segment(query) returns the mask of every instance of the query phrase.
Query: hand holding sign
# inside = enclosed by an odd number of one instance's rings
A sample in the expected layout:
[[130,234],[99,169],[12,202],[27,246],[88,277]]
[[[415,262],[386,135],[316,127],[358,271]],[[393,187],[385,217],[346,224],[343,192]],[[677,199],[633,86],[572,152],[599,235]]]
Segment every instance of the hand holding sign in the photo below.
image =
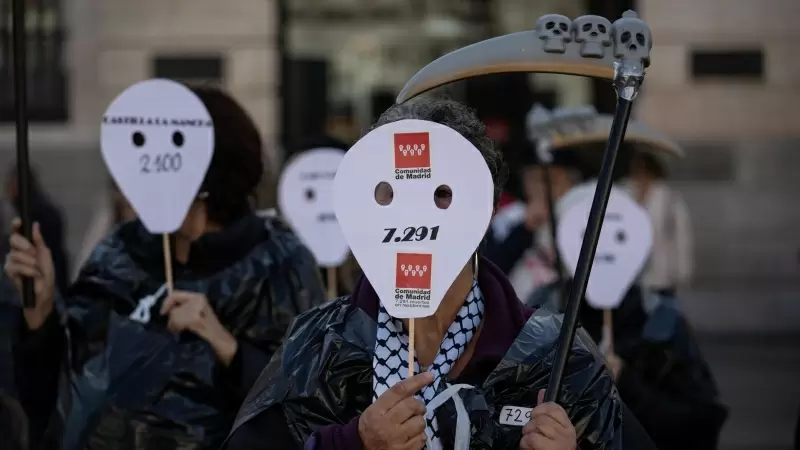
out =
[[[622,191],[614,188],[611,192],[592,267],[585,298],[589,304],[598,309],[612,309],[617,307],[632,284],[643,268],[649,255],[653,238],[652,226],[647,212]],[[574,202],[560,219],[558,233],[558,248],[569,271],[574,274],[593,197],[589,194]]]
[[334,205],[336,214],[347,242],[386,310],[392,317],[413,319],[433,315],[448,289],[470,259],[489,226],[493,207],[493,184],[490,172],[480,152],[457,132],[443,125],[419,120],[403,120],[384,125],[367,134],[350,149],[341,162],[334,181]]
[[105,113],[101,130],[102,155],[110,173],[146,228],[152,233],[164,233],[166,278],[171,291],[171,271],[167,233],[175,232],[180,226],[197,195],[213,155],[214,135],[212,120],[202,101],[186,86],[169,80],[153,79],[130,86],[112,102]]

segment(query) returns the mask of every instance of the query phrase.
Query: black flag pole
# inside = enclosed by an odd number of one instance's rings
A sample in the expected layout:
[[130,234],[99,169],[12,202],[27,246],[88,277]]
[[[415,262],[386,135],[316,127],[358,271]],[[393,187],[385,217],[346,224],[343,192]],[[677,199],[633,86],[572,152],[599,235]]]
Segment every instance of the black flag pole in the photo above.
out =
[[644,79],[645,69],[649,62],[649,52],[652,41],[646,24],[632,11],[627,11],[617,23],[627,20],[626,27],[621,27],[615,37],[624,46],[622,58],[614,64],[615,73],[613,83],[618,96],[616,108],[594,195],[577,265],[570,290],[561,330],[556,346],[556,353],[544,398],[546,402],[558,400],[565,369],[574,340],[582,298],[585,294],[610,193],[614,169],[620,146],[623,141],[632,110],[632,106]]
[[[26,55],[25,0],[12,0],[12,31],[14,87],[16,122],[16,139],[18,212],[22,223],[22,235],[32,241],[32,223],[30,215],[30,192],[27,99],[27,68]],[[36,304],[33,279],[25,276],[22,281],[22,303],[24,308],[33,308]]]

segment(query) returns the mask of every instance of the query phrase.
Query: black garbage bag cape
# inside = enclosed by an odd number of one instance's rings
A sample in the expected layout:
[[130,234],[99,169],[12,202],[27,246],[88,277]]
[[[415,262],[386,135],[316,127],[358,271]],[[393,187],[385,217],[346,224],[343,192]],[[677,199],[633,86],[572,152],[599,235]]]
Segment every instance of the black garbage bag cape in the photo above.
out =
[[[238,339],[238,376],[218,362],[211,346],[189,331],[176,335],[166,331],[166,318],[158,313],[165,294],[161,237],[148,234],[138,222],[126,224],[100,244],[59,306],[62,325],[50,333],[65,335],[60,393],[45,447],[72,450],[217,449],[226,436],[242,400],[275,350],[295,316],[326,300],[314,258],[289,229],[276,219],[248,216],[219,233],[204,236],[193,245],[188,266],[174,262],[174,289],[205,294],[221,323]],[[140,299],[160,292],[158,301],[149,309],[150,321],[131,320]],[[243,378],[247,371],[253,374],[248,384]]]
[[[619,308],[614,310],[614,350],[626,363],[617,382],[622,398],[636,416],[660,450],[711,450],[716,449],[719,435],[728,415],[728,409],[721,404],[715,380],[709,366],[701,352],[690,325],[673,303],[660,302],[649,313],[645,313],[643,291],[638,285],[628,291]],[[581,320],[596,340],[600,340],[601,312],[583,304],[581,311]],[[529,300],[528,305],[553,305],[558,299],[559,289],[555,283],[538,289]]]
[[[343,298],[299,316],[281,350],[266,368],[243,404],[232,431],[274,405],[280,405],[298,449],[308,441],[315,431],[329,424],[343,424],[363,412],[362,407],[371,403],[373,357],[377,323],[366,313]],[[518,449],[522,428],[500,424],[500,410],[507,405],[532,407],[536,405],[538,391],[546,387],[563,316],[541,309],[531,317],[501,362],[481,386],[460,392],[473,426],[471,449]],[[624,406],[596,348],[586,333],[579,330],[568,364],[563,389],[563,404],[576,428],[582,450],[621,449],[623,445],[622,427]],[[452,402],[447,402],[436,412],[444,437],[443,448],[451,448],[456,415]],[[645,449],[653,448],[644,434],[645,446],[631,445],[624,448]],[[265,443],[263,448],[282,450]]]
[[[0,274],[0,439],[11,440],[2,442],[11,449],[24,448],[19,446],[28,439],[27,433],[30,426],[20,403],[14,379],[14,369],[13,346],[16,340],[21,320],[20,307],[20,299],[11,281],[7,277],[3,270]],[[4,260],[8,250],[7,239],[0,246],[0,259]]]

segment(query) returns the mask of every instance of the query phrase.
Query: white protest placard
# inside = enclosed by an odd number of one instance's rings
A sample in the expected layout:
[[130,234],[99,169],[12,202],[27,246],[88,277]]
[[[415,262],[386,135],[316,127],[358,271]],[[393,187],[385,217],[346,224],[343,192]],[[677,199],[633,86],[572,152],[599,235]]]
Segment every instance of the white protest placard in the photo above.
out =
[[303,152],[291,160],[284,169],[281,175],[278,187],[278,204],[283,215],[304,243],[310,248],[320,266],[325,267],[337,267],[344,263],[349,254],[349,247],[334,212],[333,191],[333,182],[337,169],[345,154],[343,150],[332,148],[317,148]]
[[174,81],[154,79],[135,84],[120,94],[106,110],[101,128],[102,155],[110,173],[146,228],[153,234],[170,233],[179,228],[197,195],[213,155],[214,133],[212,120],[202,101],[187,87]]
[[350,248],[389,314],[398,318],[418,318],[432,315],[456,277],[470,260],[488,228],[493,211],[493,184],[490,172],[480,152],[457,132],[443,125],[421,120],[403,120],[381,126],[367,134],[348,151],[340,165],[334,181],[334,209]]
[[[592,306],[598,309],[612,309],[618,307],[628,290],[640,273],[648,259],[652,245],[653,233],[651,222],[646,210],[640,206],[623,191],[613,187],[610,195],[586,292],[586,300]],[[559,251],[566,266],[573,276],[575,272],[594,195],[583,195],[581,199],[576,199],[559,220],[557,238]]]

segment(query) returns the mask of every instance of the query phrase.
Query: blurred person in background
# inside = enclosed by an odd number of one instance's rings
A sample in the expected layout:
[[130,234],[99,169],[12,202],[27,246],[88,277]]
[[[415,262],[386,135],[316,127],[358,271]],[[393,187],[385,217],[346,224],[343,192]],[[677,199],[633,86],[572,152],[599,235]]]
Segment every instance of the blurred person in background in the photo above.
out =
[[653,153],[646,151],[634,151],[631,159],[627,187],[633,198],[645,208],[650,216],[653,228],[653,243],[651,255],[640,281],[641,286],[664,300],[673,300],[677,297],[679,289],[686,287],[690,281],[693,269],[693,237],[689,212],[680,194],[666,184],[667,169],[665,162]]
[[[509,278],[519,297],[525,300],[529,299],[540,288],[558,280],[557,268],[555,266],[555,248],[551,238],[544,171],[544,167],[538,159],[531,145],[527,150],[528,157],[522,162],[521,173],[522,183],[527,201],[525,215],[524,228],[533,232],[531,244],[523,248],[521,257],[514,265],[509,267]],[[552,199],[554,206],[574,186],[582,182],[583,176],[575,148],[566,148],[553,152],[553,160],[549,166],[552,194]],[[509,249],[505,254],[512,254]]]
[[[65,238],[65,223],[62,213],[43,190],[36,172],[32,167],[29,171],[29,199],[31,220],[39,224],[39,228],[44,240],[50,249],[54,265],[56,286],[61,290],[65,289],[69,283],[68,261]],[[6,195],[13,209],[13,214],[19,216],[19,196],[17,166],[15,161],[8,173],[6,185]]]
[[[518,262],[525,250],[532,245],[534,228],[526,225],[526,203],[524,193],[513,193],[507,186],[500,195],[497,207],[485,239],[483,243],[483,255],[494,263],[506,274]],[[490,121],[484,121],[487,125],[487,135],[495,141],[505,158],[510,158],[517,155],[526,154],[526,147],[527,141],[523,139],[502,143],[490,134]],[[509,172],[509,182],[516,179],[519,185],[520,173]],[[508,164],[513,164],[511,159]]]
[[100,242],[114,230],[118,225],[136,219],[136,213],[130,204],[121,192],[112,178],[109,182],[109,193],[103,196],[102,201],[98,203],[82,241],[81,246],[73,262],[73,272],[70,280],[75,280],[78,276],[83,265]]
[[[312,254],[281,221],[256,215],[250,202],[263,173],[261,138],[252,120],[235,100],[213,87],[191,88],[208,109],[214,125],[214,155],[200,190],[180,229],[171,236],[175,292],[167,296],[161,235],[150,235],[139,220],[125,223],[94,249],[74,283],[64,292],[55,287],[52,254],[36,223],[32,242],[15,232],[4,269],[19,290],[22,276],[35,278],[36,307],[23,310],[24,324],[14,348],[16,380],[22,404],[31,419],[31,438],[45,448],[70,450],[95,449],[217,449],[226,434],[245,395],[270,358],[296,315],[327,300]],[[59,385],[59,369],[65,368],[70,382]]]
[[[629,289],[620,305],[613,310],[613,352],[606,357],[622,399],[641,423],[660,450],[712,450],[717,448],[719,435],[728,413],[726,408],[721,404],[715,380],[685,317],[669,302],[653,303],[645,301],[650,292],[640,284],[647,270],[647,265],[636,283]],[[607,136],[610,125],[610,120],[604,125],[598,120],[599,132],[585,134],[592,137],[568,149],[575,155],[567,166],[573,169],[580,166],[582,177],[589,180],[581,183],[576,173],[559,184],[560,174],[553,178],[556,218],[560,217],[569,207],[579,189],[592,191]],[[583,298],[579,318],[581,324],[597,344],[602,341],[603,311],[592,307]],[[528,300],[528,304],[535,307],[549,304],[551,308],[558,308],[562,294],[556,282],[538,288]],[[624,161],[638,153],[639,145],[634,142],[635,134],[631,130],[642,128],[632,122],[620,151],[620,159]],[[547,229],[542,236],[550,249],[550,233]],[[620,170],[613,178],[622,180],[627,170]],[[559,159],[560,149],[553,152],[554,159]],[[533,194],[544,192],[541,186]],[[542,229],[550,228],[546,222]],[[640,175],[631,174],[631,179]],[[655,243],[652,252],[657,252]]]

